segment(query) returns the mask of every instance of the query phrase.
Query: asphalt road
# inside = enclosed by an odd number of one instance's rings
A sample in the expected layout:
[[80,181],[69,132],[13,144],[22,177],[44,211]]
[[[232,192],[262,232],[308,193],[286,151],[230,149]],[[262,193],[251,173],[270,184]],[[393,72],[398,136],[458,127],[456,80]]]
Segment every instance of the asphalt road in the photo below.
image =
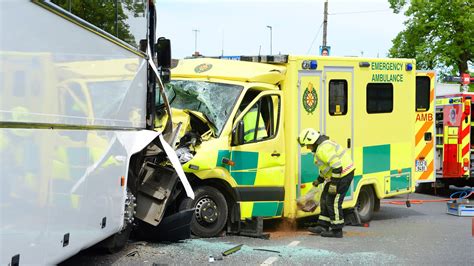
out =
[[[102,254],[92,250],[85,251],[64,262],[63,265],[131,265],[207,265],[221,264],[230,265],[329,265],[379,265],[383,264],[398,265],[474,265],[474,217],[459,217],[446,214],[446,202],[430,202],[421,204],[413,204],[410,209],[403,205],[383,204],[368,227],[345,226],[343,239],[329,239],[314,235],[301,228],[294,230],[276,230],[278,226],[265,229],[272,232],[269,240],[258,239],[238,236],[229,236],[207,239],[193,239],[171,244],[142,242],[132,242],[122,251],[113,255]],[[220,255],[223,251],[243,243],[242,249],[224,258]],[[413,194],[411,199],[435,200],[444,198],[421,194]],[[209,262],[210,255],[220,260]],[[256,250],[256,248],[269,250],[268,251]],[[402,198],[393,200],[405,200]]]

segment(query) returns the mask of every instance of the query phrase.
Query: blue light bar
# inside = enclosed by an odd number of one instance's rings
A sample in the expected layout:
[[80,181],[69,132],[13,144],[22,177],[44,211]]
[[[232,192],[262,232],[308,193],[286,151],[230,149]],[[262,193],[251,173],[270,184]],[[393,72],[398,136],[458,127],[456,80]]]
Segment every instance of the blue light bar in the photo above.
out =
[[311,60],[310,63],[310,69],[317,69],[317,61],[315,60]]
[[406,71],[411,71],[413,69],[413,65],[411,63],[407,63],[406,66]]

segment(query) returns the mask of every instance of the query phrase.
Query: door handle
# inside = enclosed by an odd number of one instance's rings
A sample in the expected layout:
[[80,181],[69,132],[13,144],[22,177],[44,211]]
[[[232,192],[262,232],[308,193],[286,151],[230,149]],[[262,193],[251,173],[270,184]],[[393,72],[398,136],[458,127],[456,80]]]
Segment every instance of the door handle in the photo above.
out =
[[351,148],[351,140],[349,137],[347,140],[347,148]]
[[276,151],[275,151],[270,155],[273,157],[279,157],[280,155],[281,154]]

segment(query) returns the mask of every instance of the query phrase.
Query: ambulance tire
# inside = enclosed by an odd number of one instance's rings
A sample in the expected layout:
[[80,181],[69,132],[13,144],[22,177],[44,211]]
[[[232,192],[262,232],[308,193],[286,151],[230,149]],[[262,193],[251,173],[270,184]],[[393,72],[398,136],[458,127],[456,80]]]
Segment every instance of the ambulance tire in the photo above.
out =
[[369,186],[366,186],[362,187],[359,193],[356,206],[359,213],[359,216],[362,223],[364,223],[369,222],[372,218],[374,213],[375,199],[373,188]]
[[194,235],[205,238],[218,236],[220,234],[227,222],[228,212],[228,208],[226,200],[222,193],[214,187],[206,186],[202,186],[195,189],[195,198],[194,200],[187,198],[182,201],[179,207],[180,210],[195,209],[195,214],[192,219],[191,224],[191,231]]

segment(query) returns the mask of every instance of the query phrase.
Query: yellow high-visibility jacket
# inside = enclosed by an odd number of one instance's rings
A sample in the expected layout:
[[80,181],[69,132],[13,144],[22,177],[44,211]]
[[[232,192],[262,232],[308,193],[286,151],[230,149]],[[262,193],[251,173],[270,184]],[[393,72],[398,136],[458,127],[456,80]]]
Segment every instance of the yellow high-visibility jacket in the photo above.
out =
[[328,139],[326,139],[318,145],[314,155],[315,164],[319,167],[320,175],[319,182],[324,181],[320,178],[328,179],[331,178],[335,179],[344,177],[355,169],[349,152],[338,144]]
[[244,116],[243,120],[244,124],[244,142],[248,142],[253,140],[255,135],[255,128],[257,121],[257,115],[259,115],[258,127],[257,132],[257,140],[263,139],[264,138],[268,136],[267,133],[262,116],[258,114],[258,110],[256,107],[249,110],[249,112]]

